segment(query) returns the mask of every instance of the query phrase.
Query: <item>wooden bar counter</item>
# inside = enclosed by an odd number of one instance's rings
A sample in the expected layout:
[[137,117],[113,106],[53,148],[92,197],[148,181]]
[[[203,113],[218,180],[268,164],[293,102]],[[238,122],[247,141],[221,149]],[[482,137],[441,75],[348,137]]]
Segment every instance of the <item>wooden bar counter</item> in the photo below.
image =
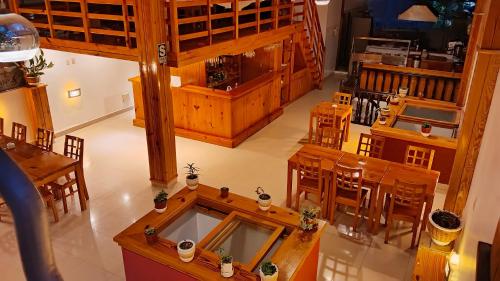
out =
[[[440,172],[439,182],[447,184],[449,180],[457,147],[457,141],[456,137],[462,116],[462,109],[452,103],[432,100],[407,97],[400,100],[398,105],[390,104],[390,115],[384,125],[380,124],[378,118],[371,128],[371,134],[385,137],[385,148],[382,157],[382,159],[403,163],[405,158],[407,145],[412,145],[434,149],[435,153],[432,169]],[[429,117],[418,117],[405,115],[405,109],[410,106],[414,109],[434,110],[452,114],[449,121],[430,120]],[[408,125],[414,124],[415,128],[419,127],[422,122],[430,122],[433,126],[433,132],[442,129],[452,132],[450,136],[445,136],[432,133],[429,137],[422,136],[419,130],[411,130],[397,125],[398,122],[402,122]]]
[[[153,280],[258,280],[258,267],[263,261],[270,260],[279,267],[279,280],[316,280],[320,238],[326,222],[319,221],[318,231],[305,236],[299,229],[299,213],[273,206],[266,212],[259,210],[258,203],[254,200],[230,193],[226,199],[220,198],[220,190],[200,184],[197,190],[193,191],[185,188],[168,199],[167,210],[163,213],[150,212],[113,238],[121,246],[123,255],[126,281]],[[262,247],[252,248],[259,235],[244,235],[250,233],[233,230],[246,222],[239,222],[229,227],[231,233],[226,233],[225,223],[238,216],[246,218],[254,224],[254,229],[264,225],[275,225],[277,230]],[[226,254],[234,255],[234,275],[230,278],[223,278],[220,274],[219,259],[208,245],[226,239],[231,236],[234,245],[225,249]],[[185,236],[197,231],[205,232],[197,237],[194,259],[189,263],[182,262],[178,257],[175,239],[170,239],[174,233],[180,242]],[[255,254],[251,266],[237,259],[234,251],[247,247]],[[159,233],[159,241],[153,244],[148,244],[145,239],[144,230],[147,225],[155,227]],[[185,226],[194,220],[198,220],[193,225],[198,225],[198,229],[192,230],[191,226]],[[183,219],[190,211],[197,214],[187,219]],[[210,226],[210,222],[219,218],[217,222]]]
[[[269,72],[227,91],[192,85],[185,85],[178,88],[172,88],[174,115],[174,121],[176,129],[176,135],[229,147],[235,147],[247,138],[271,122],[284,112],[280,104],[280,72]],[[142,96],[139,76],[129,80],[133,83],[136,114],[134,125],[144,127],[144,115],[142,109]]]

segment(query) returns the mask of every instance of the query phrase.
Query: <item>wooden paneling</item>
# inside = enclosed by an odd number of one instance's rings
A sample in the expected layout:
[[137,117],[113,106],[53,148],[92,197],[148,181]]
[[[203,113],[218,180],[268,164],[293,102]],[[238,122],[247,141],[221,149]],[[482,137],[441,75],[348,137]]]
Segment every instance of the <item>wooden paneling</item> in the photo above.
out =
[[206,87],[207,83],[206,78],[206,69],[204,60],[196,63],[177,68],[171,67],[171,75],[180,76],[181,78],[182,85],[194,85],[199,86]]
[[170,89],[170,70],[168,66],[159,62],[158,53],[158,44],[167,43],[167,32],[166,25],[157,23],[163,23],[165,18],[166,4],[164,1],[138,1],[137,11],[138,23],[138,39],[142,47],[140,49],[140,68],[142,91],[142,100],[144,111],[149,160],[150,174],[150,178],[153,183],[164,185],[177,177],[177,168],[175,142],[174,121],[173,112],[172,97]]
[[461,214],[466,204],[487,120],[500,67],[500,12],[500,1],[480,0],[477,4],[471,34],[470,48],[474,53],[468,55],[464,75],[471,77],[469,81],[470,85],[464,90],[463,96],[467,101],[465,114],[459,138],[457,153],[455,159],[449,187],[445,202],[445,209]]
[[303,69],[296,72],[291,75],[290,88],[290,102],[294,101],[299,98],[301,97],[313,89],[314,84],[313,86],[311,75],[308,69],[306,68]]
[[413,272],[412,281],[446,281],[445,272],[445,266],[449,255],[452,249],[452,246],[439,246],[434,244],[431,239],[429,234],[423,231],[415,260],[415,264]]

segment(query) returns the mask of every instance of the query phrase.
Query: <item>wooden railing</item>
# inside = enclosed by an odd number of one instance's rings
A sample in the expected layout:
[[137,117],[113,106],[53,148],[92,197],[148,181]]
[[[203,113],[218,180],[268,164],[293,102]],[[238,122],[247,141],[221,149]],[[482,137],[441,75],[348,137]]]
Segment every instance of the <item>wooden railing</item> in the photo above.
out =
[[313,77],[316,83],[320,83],[323,79],[324,73],[324,65],[325,47],[317,10],[316,5],[314,0],[305,0],[304,13],[305,13],[304,20],[304,28],[303,39],[305,43],[305,51],[306,53],[308,66],[313,69]]
[[30,1],[25,4],[16,0],[11,0],[8,5],[12,11],[22,15],[31,21],[39,31],[42,47],[86,53],[133,60],[137,60],[137,46],[135,30],[135,0],[56,0]]

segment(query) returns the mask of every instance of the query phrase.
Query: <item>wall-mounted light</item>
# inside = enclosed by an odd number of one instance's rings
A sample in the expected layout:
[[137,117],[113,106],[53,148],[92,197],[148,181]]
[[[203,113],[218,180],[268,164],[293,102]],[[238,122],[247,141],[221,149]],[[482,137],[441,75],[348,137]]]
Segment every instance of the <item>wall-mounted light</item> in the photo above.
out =
[[181,77],[179,76],[171,76],[170,79],[171,77],[170,85],[171,87],[175,87],[176,88],[181,87],[182,83],[181,81]]
[[80,97],[81,95],[81,89],[79,88],[77,89],[73,89],[68,91],[68,98],[73,98]]

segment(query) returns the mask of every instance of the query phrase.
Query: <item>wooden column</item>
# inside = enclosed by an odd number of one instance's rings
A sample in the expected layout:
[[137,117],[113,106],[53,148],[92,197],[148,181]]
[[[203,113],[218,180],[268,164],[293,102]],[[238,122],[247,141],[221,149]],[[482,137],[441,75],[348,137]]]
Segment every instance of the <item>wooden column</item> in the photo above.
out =
[[52,131],[54,130],[52,120],[48,98],[46,89],[47,85],[41,84],[34,87],[26,87],[26,105],[33,125],[29,127],[32,131],[32,136],[36,137],[38,127],[39,128],[47,129]]
[[137,1],[137,15],[138,19],[136,23],[138,30],[137,35],[139,50],[139,60],[145,120],[146,133],[148,149],[150,172],[150,178],[153,183],[163,185],[168,183],[177,177],[176,157],[175,138],[172,97],[170,87],[170,70],[168,66],[160,63],[158,48],[158,44],[166,44],[168,47],[167,37],[166,12],[166,1]]
[[466,110],[459,137],[458,145],[451,176],[449,189],[445,201],[445,209],[461,214],[465,206],[469,192],[487,120],[500,67],[500,1],[494,0],[480,0],[477,4],[469,46],[470,50],[468,55],[474,57],[474,63],[465,69],[463,77],[473,77],[469,80],[470,84],[465,92]]

